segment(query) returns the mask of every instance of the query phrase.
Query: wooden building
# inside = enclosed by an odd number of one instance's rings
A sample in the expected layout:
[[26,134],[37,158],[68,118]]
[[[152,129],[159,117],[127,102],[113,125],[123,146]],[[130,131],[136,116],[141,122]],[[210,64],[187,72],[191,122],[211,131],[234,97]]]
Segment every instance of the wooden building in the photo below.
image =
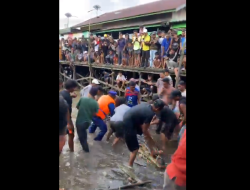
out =
[[89,31],[89,25],[90,27],[90,31],[98,35],[108,34],[112,35],[116,40],[120,31],[124,33],[132,33],[134,29],[138,29],[140,25],[145,26],[149,32],[153,31],[162,30],[167,31],[171,28],[176,29],[186,28],[186,0],[161,0],[154,2],[145,4],[124,9],[106,13],[94,18],[88,20],[71,27],[73,29],[79,28],[83,32]]

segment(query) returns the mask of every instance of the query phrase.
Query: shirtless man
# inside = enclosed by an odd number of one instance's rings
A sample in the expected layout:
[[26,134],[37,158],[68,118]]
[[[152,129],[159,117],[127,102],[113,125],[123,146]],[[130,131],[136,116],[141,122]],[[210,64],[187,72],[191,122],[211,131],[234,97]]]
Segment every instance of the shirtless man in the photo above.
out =
[[173,90],[175,90],[175,88],[171,86],[170,80],[169,78],[165,78],[161,81],[163,81],[163,87],[161,92],[160,93],[160,97],[161,95],[163,100],[171,109],[171,102],[170,95]]

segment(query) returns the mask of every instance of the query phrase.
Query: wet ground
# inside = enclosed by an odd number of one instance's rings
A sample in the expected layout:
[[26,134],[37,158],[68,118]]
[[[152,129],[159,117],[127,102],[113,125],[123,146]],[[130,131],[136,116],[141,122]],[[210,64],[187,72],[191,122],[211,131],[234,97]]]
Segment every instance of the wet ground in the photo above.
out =
[[[83,152],[76,132],[74,142],[76,152],[70,153],[67,143],[66,143],[60,156],[60,161],[59,170],[60,174],[59,187],[68,190],[105,190],[117,188],[121,186],[129,184],[127,176],[118,168],[118,164],[127,165],[129,158],[129,152],[125,144],[121,143],[114,148],[112,148],[111,143],[114,137],[111,137],[109,144],[106,141],[106,135],[101,142],[94,141],[93,139],[99,131],[97,127],[95,134],[88,134],[88,140],[90,151],[89,153]],[[132,189],[162,189],[163,181],[164,169],[157,169],[154,165],[146,163],[143,159],[137,156],[136,162],[146,166],[140,166],[134,163],[134,168],[136,176],[143,181],[148,180],[152,180],[152,183],[141,187],[129,188]],[[177,142],[175,141],[168,142],[165,160],[169,164],[171,155],[173,154],[177,147]],[[79,99],[79,92],[78,97],[74,99],[73,104],[72,117],[74,123],[77,114],[77,110],[75,107]],[[152,135],[157,144],[160,143],[159,136],[155,134],[152,128]]]

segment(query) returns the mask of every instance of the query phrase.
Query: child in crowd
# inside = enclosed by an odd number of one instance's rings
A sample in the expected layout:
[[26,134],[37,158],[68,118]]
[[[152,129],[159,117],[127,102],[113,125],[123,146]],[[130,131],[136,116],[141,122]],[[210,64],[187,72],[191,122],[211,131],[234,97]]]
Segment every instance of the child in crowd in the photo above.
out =
[[86,51],[84,51],[83,58],[83,62],[87,62],[88,60],[88,52]]
[[131,42],[128,42],[127,50],[128,54],[128,65],[132,67],[133,65],[133,46]]
[[122,63],[123,68],[124,67],[128,65],[128,57],[125,50],[124,52],[123,50]]
[[114,59],[113,51],[111,50],[109,50],[109,54],[105,57],[107,65],[108,64],[112,64],[113,66],[113,57]]
[[76,60],[80,62],[83,61],[83,54],[78,50],[76,51],[78,51],[77,56],[76,58],[78,59]]
[[101,50],[100,59],[100,64],[104,64],[104,54],[103,50]]
[[165,71],[165,77],[168,78],[169,78],[170,82],[170,84],[173,88],[173,81],[171,76],[170,75],[169,69],[166,68]]
[[152,74],[148,74],[148,79],[146,80],[142,80],[142,82],[146,84],[142,90],[142,92],[145,96],[146,95],[152,96],[153,92],[153,88],[154,82],[153,84]]
[[114,65],[118,65],[118,54],[115,54],[113,60]]
[[160,56],[158,52],[156,52],[155,55],[154,61],[153,61],[155,69],[156,68],[161,68],[162,64],[161,65],[161,60]]
[[100,62],[100,57],[98,52],[96,52],[95,51],[94,56],[95,63],[99,64]]

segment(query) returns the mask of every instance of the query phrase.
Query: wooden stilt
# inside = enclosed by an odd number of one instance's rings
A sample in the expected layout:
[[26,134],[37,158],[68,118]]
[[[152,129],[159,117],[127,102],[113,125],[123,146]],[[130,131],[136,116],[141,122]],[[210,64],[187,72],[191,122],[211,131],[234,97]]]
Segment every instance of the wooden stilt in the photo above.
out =
[[142,74],[141,72],[137,72],[139,73],[139,85],[138,83],[139,87],[141,86],[141,82]]
[[76,66],[73,65],[72,67],[73,73],[73,80],[76,80]]

